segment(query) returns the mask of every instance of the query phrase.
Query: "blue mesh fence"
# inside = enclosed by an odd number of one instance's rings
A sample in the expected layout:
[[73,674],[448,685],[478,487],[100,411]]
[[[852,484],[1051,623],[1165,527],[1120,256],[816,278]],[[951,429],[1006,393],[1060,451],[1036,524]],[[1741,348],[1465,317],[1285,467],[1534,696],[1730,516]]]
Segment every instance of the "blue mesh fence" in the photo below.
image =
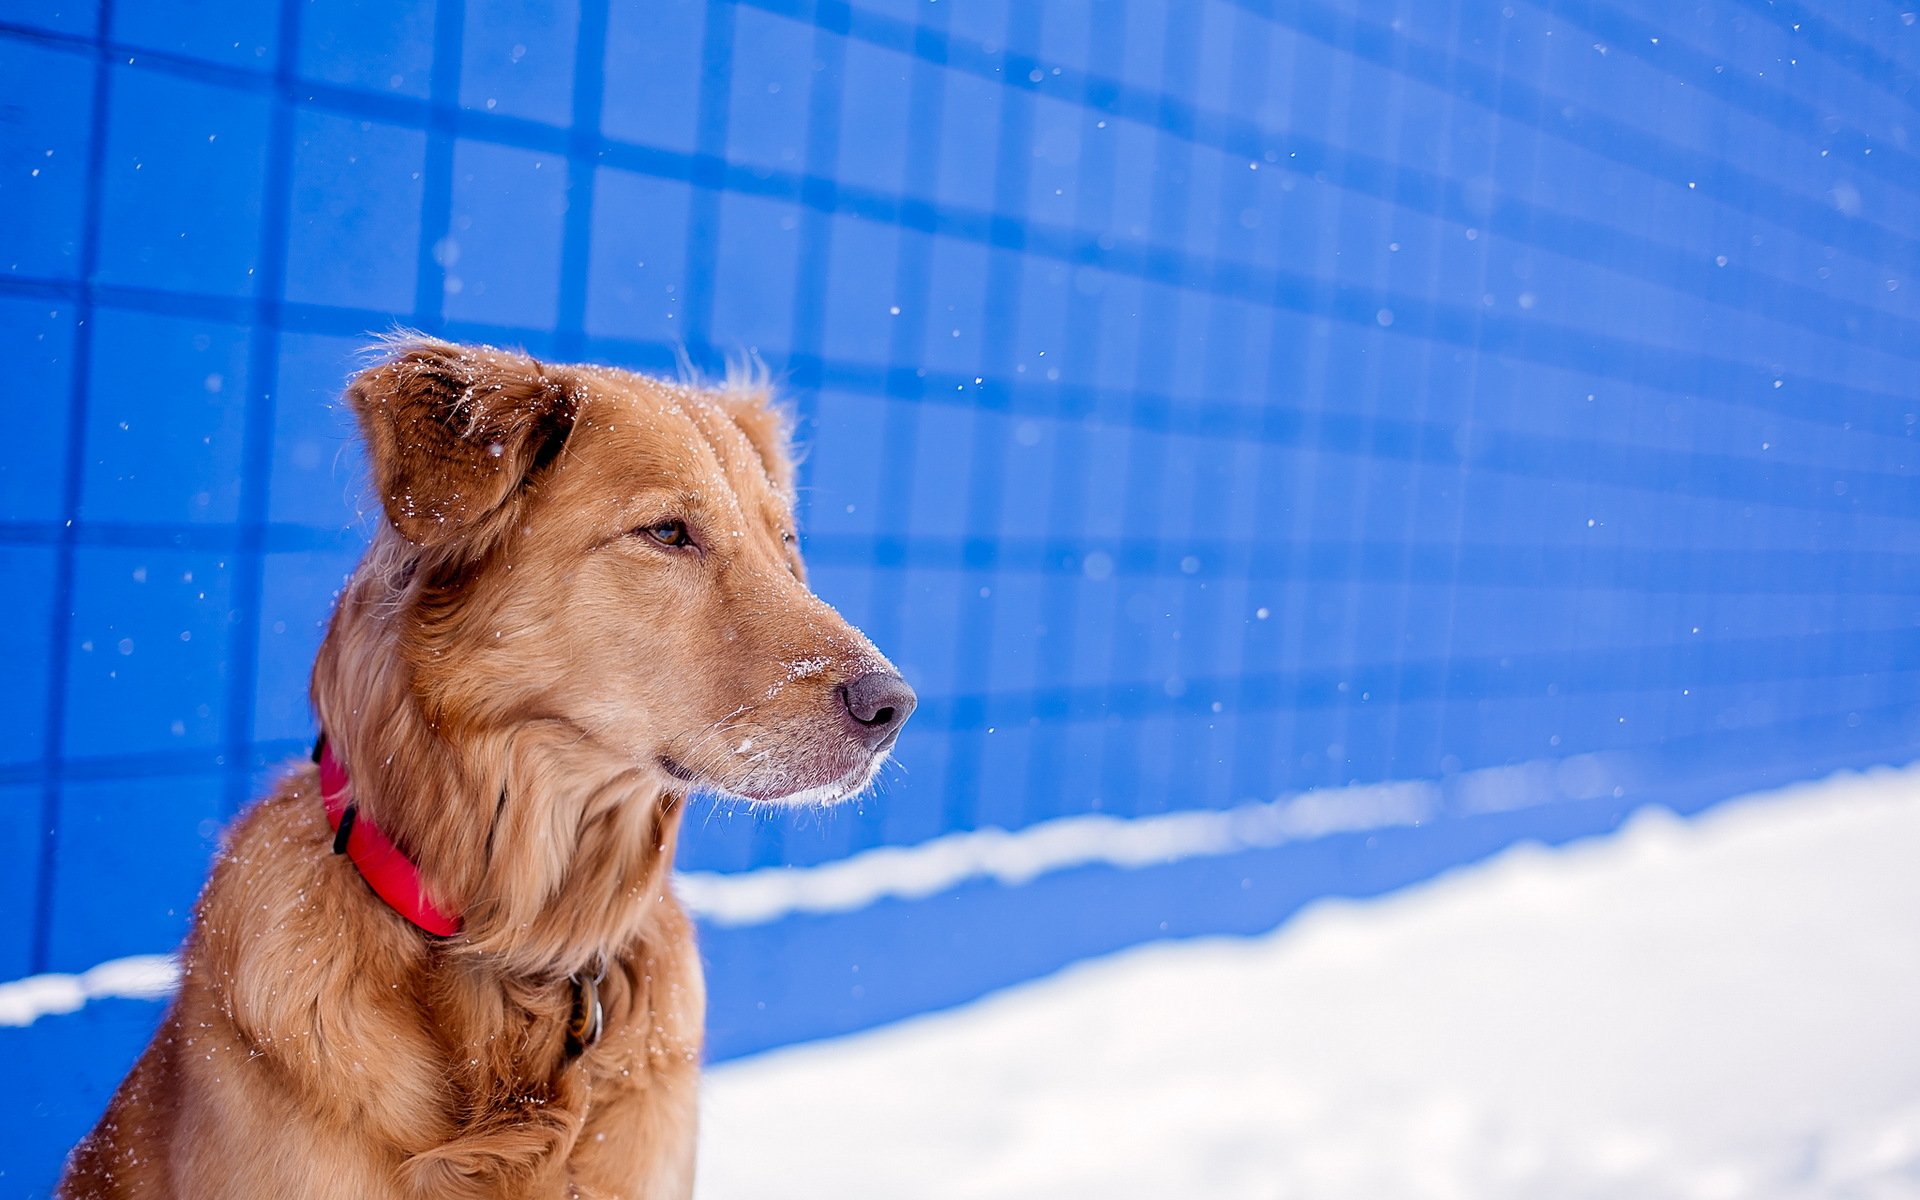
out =
[[[804,539],[818,589],[892,654],[924,697],[880,795],[833,813],[697,812],[681,866],[722,874],[1093,812],[1131,818],[1394,781],[1433,781],[1448,801],[1418,827],[1316,839],[1232,862],[1091,874],[708,934],[718,1057],[933,1007],[1146,936],[1269,927],[1315,895],[1383,890],[1518,840],[1603,832],[1643,802],[1689,810],[1755,787],[1912,755],[1920,719],[1920,494],[1914,456],[1920,321],[1920,32],[1898,4],[1548,0],[1432,3],[715,0],[711,3],[12,0],[0,13],[0,330],[19,429],[0,472],[0,553],[9,587],[0,700],[0,980],[166,950],[176,943],[221,825],[313,737],[305,681],[325,613],[370,529],[340,386],[371,335],[398,325],[666,373],[749,349],[767,361],[802,419]],[[48,1096],[22,1145],[36,1187],[153,1023],[155,1005],[109,1003],[5,1033],[31,1062],[93,1027],[83,1096]],[[1502,778],[1526,801],[1483,797]]]

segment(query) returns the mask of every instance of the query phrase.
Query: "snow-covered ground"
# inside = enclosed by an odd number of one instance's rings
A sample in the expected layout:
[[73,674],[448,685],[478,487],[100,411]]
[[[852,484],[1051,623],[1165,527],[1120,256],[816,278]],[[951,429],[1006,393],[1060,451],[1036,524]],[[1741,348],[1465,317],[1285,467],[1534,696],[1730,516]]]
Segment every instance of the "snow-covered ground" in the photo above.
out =
[[1531,846],[1379,901],[1321,904],[1268,938],[1151,945],[959,1009],[838,1041],[780,1051],[713,1070],[706,1087],[699,1196],[706,1200],[782,1198],[1311,1198],[1315,1199],[1920,1197],[1920,769],[1847,776],[1728,804],[1693,822],[1644,813],[1617,837],[1553,851]]

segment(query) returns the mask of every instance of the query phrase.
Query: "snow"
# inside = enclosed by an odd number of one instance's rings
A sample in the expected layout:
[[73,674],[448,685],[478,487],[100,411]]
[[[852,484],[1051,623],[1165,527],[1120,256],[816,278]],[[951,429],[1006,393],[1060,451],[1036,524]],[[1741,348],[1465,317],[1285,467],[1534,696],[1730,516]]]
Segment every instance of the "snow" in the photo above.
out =
[[1378,901],[1323,903],[1266,938],[1150,945],[967,1006],[839,1041],[787,1049],[712,1070],[703,1097],[701,1200],[795,1196],[955,1198],[1472,1198],[1920,1197],[1920,769],[1847,776],[1728,804],[1690,823],[1650,811],[1615,837],[1553,851],[1531,846]]
[[1587,754],[1462,772],[1441,783],[1406,781],[1322,789],[1218,810],[1202,809],[1126,818],[1105,814],[1081,814],[1042,821],[1014,831],[991,827],[959,831],[912,845],[879,847],[826,863],[805,867],[771,867],[732,873],[688,872],[676,877],[677,890],[690,909],[712,925],[755,925],[797,914],[853,912],[885,898],[924,899],[977,879],[1018,886],[1045,874],[1093,864],[1133,868],[1236,853],[1330,834],[1416,825],[1450,811],[1468,814],[1511,810],[1567,799],[1588,799],[1609,793],[1634,767],[1617,756]]
[[28,1026],[41,1017],[75,1012],[96,999],[164,999],[177,987],[179,967],[175,959],[168,955],[141,955],[105,962],[80,974],[42,974],[0,984],[0,1026]]

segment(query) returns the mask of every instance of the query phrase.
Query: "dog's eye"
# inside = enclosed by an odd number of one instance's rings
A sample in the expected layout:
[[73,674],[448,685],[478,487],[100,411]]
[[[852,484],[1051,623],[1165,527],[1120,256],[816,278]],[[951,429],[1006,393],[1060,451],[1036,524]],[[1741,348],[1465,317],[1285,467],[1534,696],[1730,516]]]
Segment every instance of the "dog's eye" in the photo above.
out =
[[797,541],[796,534],[789,530],[782,532],[781,539],[784,544],[791,545]]
[[672,548],[687,548],[692,546],[693,542],[686,523],[679,519],[671,519],[643,527],[634,532],[652,540],[663,547]]

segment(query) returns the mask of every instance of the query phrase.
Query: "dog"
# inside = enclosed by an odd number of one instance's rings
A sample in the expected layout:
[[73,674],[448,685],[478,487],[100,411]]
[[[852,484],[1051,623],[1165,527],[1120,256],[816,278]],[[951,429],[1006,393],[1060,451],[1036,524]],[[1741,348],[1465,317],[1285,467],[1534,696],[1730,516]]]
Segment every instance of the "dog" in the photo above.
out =
[[385,519],[338,602],[314,665],[312,699],[322,734],[313,765],[293,771],[234,825],[216,861],[181,953],[181,987],[153,1040],[69,1163],[58,1193],[67,1200],[106,1198],[665,1198],[691,1195],[704,993],[690,922],[671,892],[670,867],[690,791],[766,804],[831,802],[857,794],[873,780],[915,703],[914,693],[872,644],[808,589],[795,535],[790,427],[761,384],[681,385],[602,366],[545,364],[522,353],[408,336],[390,340],[348,387]]

